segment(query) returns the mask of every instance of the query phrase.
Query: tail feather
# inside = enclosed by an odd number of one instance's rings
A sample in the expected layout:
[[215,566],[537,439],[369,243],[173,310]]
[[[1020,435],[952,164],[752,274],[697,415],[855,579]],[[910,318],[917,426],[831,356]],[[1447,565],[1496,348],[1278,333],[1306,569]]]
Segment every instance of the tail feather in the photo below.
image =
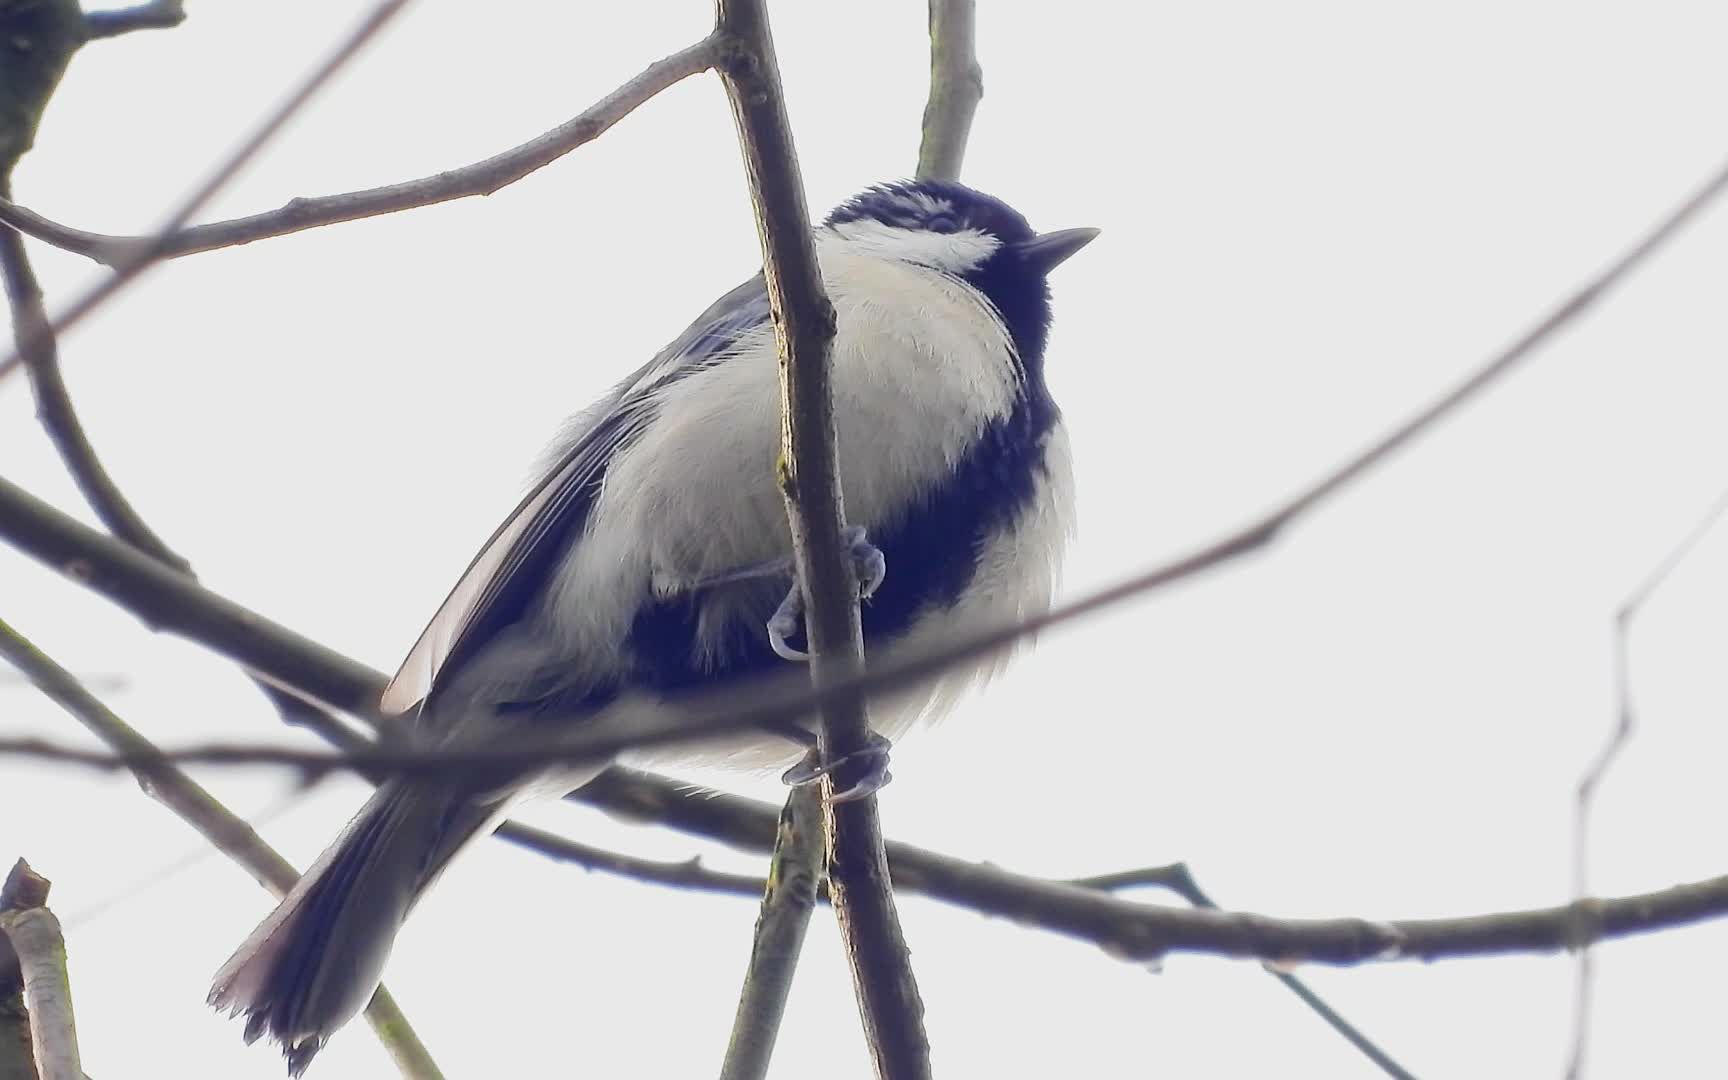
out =
[[394,781],[384,784],[274,910],[216,974],[208,1000],[213,1007],[247,1015],[246,1042],[268,1035],[282,1046],[292,1076],[300,1076],[327,1038],[366,1004],[377,985],[397,931],[418,898],[460,846],[494,820],[499,807],[476,801],[471,793]]

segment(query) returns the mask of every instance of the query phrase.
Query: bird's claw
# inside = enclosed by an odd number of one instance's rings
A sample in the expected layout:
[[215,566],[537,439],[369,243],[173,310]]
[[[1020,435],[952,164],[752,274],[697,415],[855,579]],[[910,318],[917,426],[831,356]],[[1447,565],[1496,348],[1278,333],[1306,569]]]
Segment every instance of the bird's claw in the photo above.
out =
[[[804,609],[803,584],[795,578],[791,588],[767,623],[767,631],[770,644],[776,654],[786,660],[797,662],[808,661],[808,653],[791,645],[788,640],[800,631]],[[886,579],[886,559],[882,551],[869,541],[864,526],[850,526],[842,532],[842,542],[847,546],[858,582],[860,600],[868,600]]]
[[[834,777],[834,791],[830,800],[836,804],[853,801],[873,794],[892,780],[889,768],[890,740],[872,731],[866,747],[841,757],[826,765],[821,762],[818,749],[812,747],[800,761],[782,774],[782,781],[789,786],[802,786],[818,782],[825,776]],[[842,787],[842,772],[847,774]]]

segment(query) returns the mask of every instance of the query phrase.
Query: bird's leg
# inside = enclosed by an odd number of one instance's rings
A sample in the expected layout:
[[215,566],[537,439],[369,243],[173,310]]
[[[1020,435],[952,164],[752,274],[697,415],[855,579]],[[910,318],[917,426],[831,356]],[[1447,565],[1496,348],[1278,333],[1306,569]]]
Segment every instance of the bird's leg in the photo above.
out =
[[818,748],[812,745],[801,760],[782,774],[782,781],[790,786],[801,786],[818,782],[825,775],[833,775],[835,788],[831,801],[837,803],[848,802],[873,794],[892,780],[888,767],[890,756],[890,741],[879,734],[870,731],[868,744],[864,748],[841,757],[826,766],[821,762]]
[[[802,583],[797,578],[793,557],[783,557],[701,579],[696,584],[698,588],[737,582],[793,576],[792,586],[767,623],[769,641],[776,654],[787,660],[799,661],[808,660],[808,654],[790,645],[787,641],[801,630],[804,602]],[[882,551],[868,541],[865,527],[852,525],[842,532],[842,542],[847,546],[859,583],[860,599],[869,599],[886,579],[886,561]]]

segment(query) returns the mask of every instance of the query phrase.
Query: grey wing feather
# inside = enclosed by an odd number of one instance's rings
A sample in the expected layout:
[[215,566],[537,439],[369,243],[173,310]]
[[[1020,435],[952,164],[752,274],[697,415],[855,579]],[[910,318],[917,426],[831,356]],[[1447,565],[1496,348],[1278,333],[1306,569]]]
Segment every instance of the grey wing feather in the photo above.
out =
[[763,277],[759,274],[713,303],[684,333],[592,407],[577,416],[561,435],[544,475],[482,547],[410,651],[379,701],[385,715],[402,714],[425,700],[458,667],[498,631],[519,618],[526,604],[541,594],[558,556],[579,540],[594,495],[613,456],[653,418],[654,393],[668,383],[725,358],[740,336],[769,319],[769,306]]

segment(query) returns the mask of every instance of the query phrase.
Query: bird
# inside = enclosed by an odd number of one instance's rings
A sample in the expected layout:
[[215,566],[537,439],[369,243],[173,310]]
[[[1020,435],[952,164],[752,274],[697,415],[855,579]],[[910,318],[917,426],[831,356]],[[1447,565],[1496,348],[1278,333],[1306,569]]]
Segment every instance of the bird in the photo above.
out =
[[[717,300],[663,350],[566,425],[547,454],[542,476],[480,550],[405,659],[379,702],[411,746],[450,748],[509,745],[510,740],[650,717],[702,717],[724,691],[801,681],[801,595],[776,468],[781,440],[777,345],[766,284],[761,273]],[[876,184],[841,204],[813,229],[816,258],[835,318],[830,374],[849,550],[857,571],[867,663],[917,655],[1048,610],[1075,515],[1069,437],[1044,375],[1052,308],[1048,273],[1096,238],[1096,228],[1038,232],[1006,202],[955,182],[921,179]],[[491,831],[521,796],[575,790],[607,766],[600,764],[390,777],[215,976],[208,1003],[245,1019],[246,1042],[267,1036],[282,1047],[291,1076],[300,1076],[333,1033],[363,1008],[378,984],[394,939],[410,910],[466,843]],[[839,798],[886,783],[886,746],[920,722],[934,719],[1007,661],[1000,653],[946,671],[930,682],[873,696],[869,709],[880,751]],[[789,766],[788,782],[809,782],[821,772],[807,758],[798,730],[749,731],[637,754],[627,760],[647,767],[701,760],[753,768]]]

